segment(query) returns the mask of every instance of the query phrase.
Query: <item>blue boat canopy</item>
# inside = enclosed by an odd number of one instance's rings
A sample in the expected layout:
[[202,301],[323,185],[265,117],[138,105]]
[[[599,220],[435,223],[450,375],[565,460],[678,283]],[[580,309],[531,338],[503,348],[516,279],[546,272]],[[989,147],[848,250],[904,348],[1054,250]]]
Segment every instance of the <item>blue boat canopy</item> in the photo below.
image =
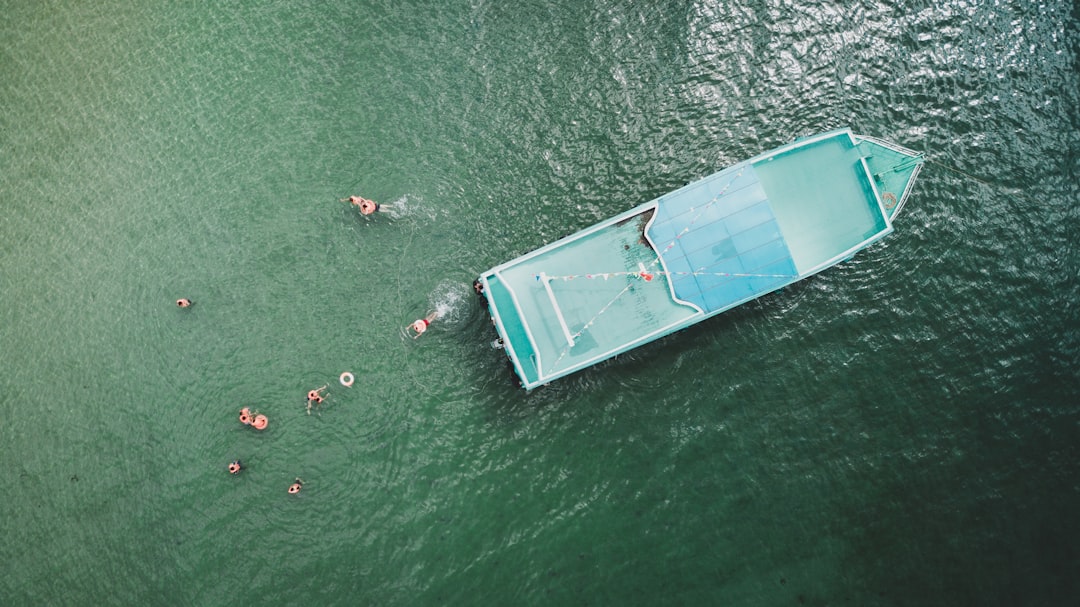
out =
[[646,232],[647,237],[659,254],[677,300],[690,304],[706,313],[721,310],[762,292],[767,292],[796,278],[798,273],[769,201],[752,165],[744,163],[722,171],[658,200],[656,212]]

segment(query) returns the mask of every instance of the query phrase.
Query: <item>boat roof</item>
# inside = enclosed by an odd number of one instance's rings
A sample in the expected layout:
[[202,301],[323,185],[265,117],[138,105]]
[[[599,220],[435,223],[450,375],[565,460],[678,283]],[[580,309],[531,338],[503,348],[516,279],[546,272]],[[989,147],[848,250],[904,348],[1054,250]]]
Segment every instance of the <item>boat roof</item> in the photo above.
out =
[[[892,231],[891,218],[897,206],[886,209],[876,183],[885,183],[869,171],[876,150],[844,129],[797,141],[718,172],[486,272],[481,276],[493,317],[511,360],[527,389],[611,357],[784,286],[837,263]],[[914,153],[893,147],[878,162],[894,162],[890,154],[900,153],[905,162]]]
[[798,272],[766,193],[752,164],[742,163],[697,182],[657,201],[655,214],[646,232],[649,241],[657,251],[676,298],[706,313],[727,308],[736,303],[782,285],[798,277]]

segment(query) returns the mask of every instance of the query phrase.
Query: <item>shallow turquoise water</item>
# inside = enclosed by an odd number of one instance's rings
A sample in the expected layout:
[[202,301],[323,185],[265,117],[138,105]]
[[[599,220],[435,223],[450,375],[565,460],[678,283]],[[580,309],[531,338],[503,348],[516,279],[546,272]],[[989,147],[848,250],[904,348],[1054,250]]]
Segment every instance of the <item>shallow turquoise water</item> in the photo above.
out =
[[[68,1],[0,2],[0,394],[0,478],[9,490],[2,511],[0,604],[378,604],[1062,605],[1077,595],[1080,488],[1080,288],[1078,272],[1079,15],[1065,2],[604,2],[591,3],[325,2],[311,8],[280,2],[139,3],[120,7]],[[931,159],[892,235],[845,266],[528,395],[514,388],[468,284],[487,268],[792,138],[841,126],[926,151]],[[337,200],[355,192],[387,204],[388,212],[366,221]],[[421,340],[404,338],[402,327],[434,307],[445,314]],[[235,419],[245,404],[268,414],[271,426],[259,435]],[[326,383],[331,397],[315,415],[305,415],[303,393]],[[345,369],[359,377],[350,390],[334,383]],[[234,457],[248,466],[237,478],[224,471]],[[297,475],[306,481],[300,496],[285,494]],[[188,311],[172,304],[181,295],[197,301]]]

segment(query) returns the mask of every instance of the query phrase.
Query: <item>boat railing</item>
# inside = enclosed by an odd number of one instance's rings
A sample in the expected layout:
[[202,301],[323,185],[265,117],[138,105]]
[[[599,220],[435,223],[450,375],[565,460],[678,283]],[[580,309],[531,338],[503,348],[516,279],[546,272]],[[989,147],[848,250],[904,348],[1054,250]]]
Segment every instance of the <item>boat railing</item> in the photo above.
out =
[[573,347],[575,343],[574,337],[569,328],[553,291],[550,285],[550,279],[545,272],[540,272],[539,277],[547,294],[555,313],[557,319],[565,336],[569,347]]
[[872,136],[860,135],[856,135],[857,139],[869,141],[902,154],[922,159],[923,153],[909,149],[894,143]]

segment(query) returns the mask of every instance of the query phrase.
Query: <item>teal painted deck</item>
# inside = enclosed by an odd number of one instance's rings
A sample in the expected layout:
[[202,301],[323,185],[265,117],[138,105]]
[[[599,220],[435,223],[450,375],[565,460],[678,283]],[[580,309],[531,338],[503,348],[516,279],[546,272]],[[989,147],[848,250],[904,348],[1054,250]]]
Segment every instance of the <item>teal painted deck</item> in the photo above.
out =
[[[649,283],[628,275],[586,278],[594,272],[615,272],[654,264],[657,255],[642,239],[642,225],[650,213],[644,213],[555,248],[498,272],[491,302],[497,307],[512,349],[526,373],[526,383],[533,383],[533,374],[546,375],[577,367],[593,359],[607,357],[611,351],[639,339],[644,335],[670,326],[700,313],[688,306],[679,304],[672,300],[663,277]],[[571,332],[580,334],[571,349],[562,330],[553,305],[538,277],[541,273],[555,278],[549,282],[557,304]],[[502,290],[511,290],[516,294],[517,308],[507,308],[506,303],[512,299]],[[613,301],[617,304],[605,309],[605,304]]]
[[891,229],[878,203],[860,162],[860,151],[848,137],[842,135],[831,137],[780,153],[766,156],[753,164],[763,185],[800,274],[807,275],[830,264],[850,250],[861,246]]

